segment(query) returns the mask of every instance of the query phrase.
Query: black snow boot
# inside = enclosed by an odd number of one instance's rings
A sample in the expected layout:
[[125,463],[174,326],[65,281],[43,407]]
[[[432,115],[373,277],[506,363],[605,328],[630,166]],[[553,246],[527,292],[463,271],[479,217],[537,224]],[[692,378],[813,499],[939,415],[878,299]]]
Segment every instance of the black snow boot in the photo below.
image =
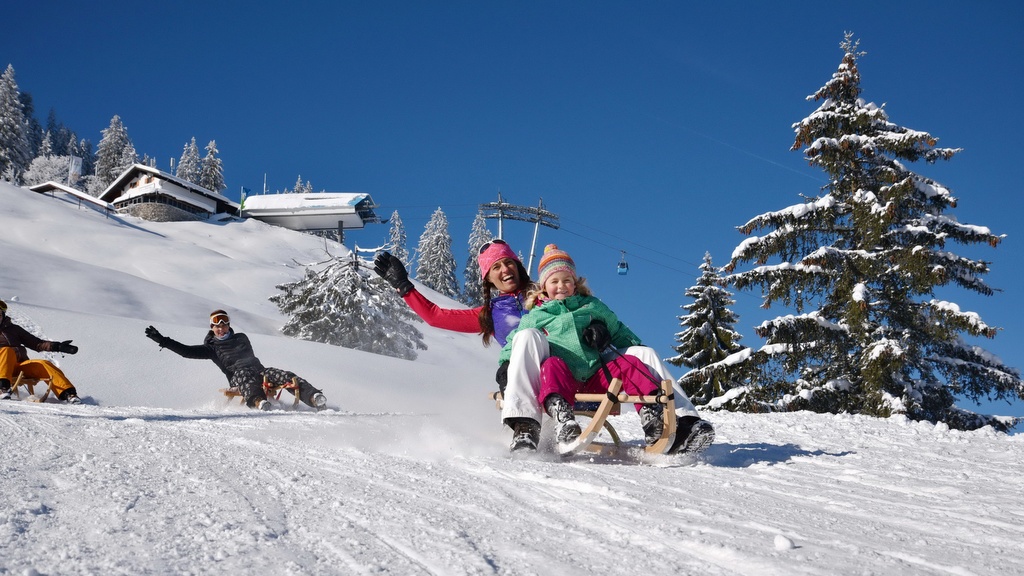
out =
[[514,452],[523,451],[535,451],[538,446],[541,428],[540,423],[535,420],[528,418],[509,418],[506,423],[513,429],[513,438],[510,447],[510,451]]
[[660,404],[645,404],[640,408],[638,413],[645,436],[645,442],[647,446],[652,446],[662,437],[664,428],[663,415],[664,409],[664,405]]
[[713,443],[715,436],[714,428],[710,423],[695,416],[683,416],[678,418],[677,425],[676,438],[668,453],[697,454],[704,451]]
[[0,400],[10,399],[11,395],[11,383],[9,379],[3,378],[5,379],[0,379]]
[[556,420],[555,431],[555,437],[557,442],[564,444],[570,443],[577,439],[581,433],[581,428],[575,418],[572,408],[564,397],[558,394],[551,394],[544,401],[545,409],[550,416]]
[[59,401],[69,404],[80,404],[81,402],[78,396],[75,388],[71,388],[61,393],[58,397]]

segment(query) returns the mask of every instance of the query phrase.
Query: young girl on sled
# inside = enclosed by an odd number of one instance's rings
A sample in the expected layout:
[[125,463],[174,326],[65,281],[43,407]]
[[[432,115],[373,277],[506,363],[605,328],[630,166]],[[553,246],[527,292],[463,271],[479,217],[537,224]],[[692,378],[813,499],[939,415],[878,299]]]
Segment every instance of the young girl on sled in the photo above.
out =
[[[556,420],[555,437],[560,444],[567,444],[579,437],[581,430],[574,417],[573,408],[576,393],[600,393],[606,391],[613,377],[623,381],[623,391],[631,395],[654,395],[660,390],[660,378],[654,376],[646,365],[634,356],[618,354],[603,360],[601,354],[608,347],[621,348],[640,345],[640,339],[602,302],[594,297],[582,278],[577,278],[574,261],[568,254],[552,244],[546,246],[539,264],[539,284],[527,292],[525,307],[531,311],[520,320],[519,329],[535,328],[545,332],[552,354],[541,366],[541,382],[538,400],[550,416]],[[647,445],[652,445],[662,437],[663,427],[661,404],[642,404],[637,406]],[[689,430],[671,447],[670,452],[680,450]],[[713,429],[708,425],[705,435],[710,434],[701,447],[706,447],[713,438]],[[511,348],[506,344],[501,360],[507,359]]]

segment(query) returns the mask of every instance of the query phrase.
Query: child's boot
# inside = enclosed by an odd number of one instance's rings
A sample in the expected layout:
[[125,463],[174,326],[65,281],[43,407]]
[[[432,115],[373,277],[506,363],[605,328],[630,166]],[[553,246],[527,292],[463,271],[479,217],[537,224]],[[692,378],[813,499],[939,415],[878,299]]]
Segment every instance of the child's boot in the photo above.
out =
[[645,442],[647,446],[651,446],[657,442],[662,437],[664,428],[663,415],[664,405],[660,404],[644,404],[640,408],[638,412],[643,430],[645,434]]
[[577,439],[581,433],[581,429],[578,423],[576,422],[572,408],[562,396],[557,394],[551,394],[546,398],[544,403],[547,413],[556,420],[555,435],[556,441],[563,444],[569,443]]

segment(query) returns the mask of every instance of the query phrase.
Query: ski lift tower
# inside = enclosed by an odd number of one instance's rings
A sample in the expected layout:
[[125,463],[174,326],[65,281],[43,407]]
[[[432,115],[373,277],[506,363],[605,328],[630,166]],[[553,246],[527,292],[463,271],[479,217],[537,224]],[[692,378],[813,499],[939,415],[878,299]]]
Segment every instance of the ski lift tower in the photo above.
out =
[[480,205],[480,211],[485,219],[498,219],[498,238],[503,239],[503,223],[504,219],[529,222],[535,223],[529,259],[526,269],[528,274],[532,266],[538,232],[540,224],[555,230],[559,228],[558,215],[544,209],[542,197],[536,208],[532,207],[513,205],[505,202],[499,192],[497,202],[486,203]]

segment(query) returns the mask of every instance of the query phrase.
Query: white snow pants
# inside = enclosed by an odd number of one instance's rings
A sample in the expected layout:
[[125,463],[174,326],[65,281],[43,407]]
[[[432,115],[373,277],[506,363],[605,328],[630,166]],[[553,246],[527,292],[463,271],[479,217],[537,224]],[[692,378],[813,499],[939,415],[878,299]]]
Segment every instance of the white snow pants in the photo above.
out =
[[538,395],[540,388],[540,364],[550,356],[550,350],[546,337],[541,331],[531,328],[525,328],[514,333],[508,371],[508,378],[504,394],[502,413],[503,422],[510,418],[530,418],[540,423],[543,411],[538,402]]
[[661,379],[667,379],[673,382],[674,397],[676,408],[675,412],[677,416],[691,416],[700,417],[697,411],[686,395],[678,386],[677,382],[654,349],[646,346],[632,346],[618,351],[619,353],[636,357],[648,367],[654,375],[659,375]]

